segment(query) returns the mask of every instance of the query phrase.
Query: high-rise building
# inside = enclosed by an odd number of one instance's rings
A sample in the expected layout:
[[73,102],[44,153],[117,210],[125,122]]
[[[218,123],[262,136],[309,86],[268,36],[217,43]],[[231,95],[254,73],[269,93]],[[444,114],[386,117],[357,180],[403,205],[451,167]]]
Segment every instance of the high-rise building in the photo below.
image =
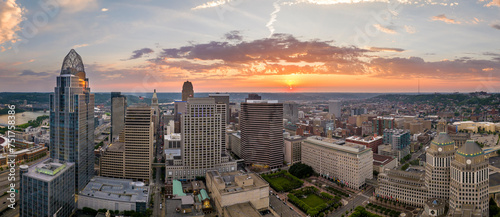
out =
[[57,78],[57,85],[54,92],[50,96],[50,143],[49,148],[51,157],[60,161],[71,162],[75,162],[75,186],[76,190],[82,190],[94,174],[94,94],[90,93],[89,81],[86,75],[81,57],[72,49],[64,59],[61,70],[61,74]]
[[443,132],[447,132],[447,121],[444,119],[440,119],[438,122],[436,129],[437,127],[437,131],[438,133]]
[[284,154],[283,149],[283,129],[282,125],[283,117],[283,104],[275,100],[247,100],[247,102],[241,104],[240,118],[241,138],[241,156],[245,161],[245,165],[258,165],[273,168],[278,168],[282,166]]
[[284,112],[283,110],[284,118],[286,119],[293,124],[297,123],[299,119],[298,110],[299,105],[297,103],[293,102],[286,102],[283,104]]
[[426,184],[429,191],[429,198],[440,198],[445,199],[449,198],[450,188],[450,165],[455,153],[455,144],[446,133],[442,132],[432,141],[429,147],[426,152],[426,163],[425,167],[426,171]]
[[187,109],[185,113],[181,115],[181,156],[174,157],[174,159],[166,161],[166,181],[173,181],[174,179],[187,180],[191,180],[198,176],[204,176],[207,170],[217,170],[221,172],[236,171],[236,161],[232,160],[224,151],[223,140],[225,140],[225,131],[222,129],[225,124],[225,104],[219,104],[215,103],[215,98],[189,98],[187,102]]
[[301,147],[302,143],[305,138],[302,137],[298,135],[297,136],[287,137],[289,138],[284,138],[284,147],[285,145],[284,154],[284,160],[288,163],[293,164],[301,161]]
[[161,129],[159,128],[161,112],[159,108],[158,99],[156,91],[156,89],[154,89],[154,92],[152,97],[151,106],[153,109],[153,115],[154,129],[154,133],[155,135],[159,135]]
[[[431,146],[427,149],[426,166],[426,172],[415,171],[385,170],[378,177],[378,185],[375,192],[377,196],[424,208],[424,216],[449,216],[456,217],[460,216],[479,217],[484,217],[488,216],[489,210],[489,185],[488,162],[485,161],[484,153],[477,143],[473,140],[469,140],[455,152],[455,143],[446,133],[442,132],[432,141]],[[446,204],[449,206],[449,213],[444,213]]]
[[378,117],[375,119],[373,119],[373,133],[375,133],[378,135],[383,135],[384,131],[384,129],[394,129],[395,127],[395,119],[392,117]]
[[120,94],[122,93],[119,92],[112,92],[111,95],[111,125],[110,142],[113,142],[120,134],[123,129],[125,120],[125,113],[127,105],[127,101],[126,96]]
[[188,81],[185,81],[182,88],[182,101],[187,101],[189,97],[190,98],[194,97],[194,92],[192,83]]
[[393,150],[401,150],[405,148],[410,144],[411,140],[411,136],[409,131],[407,131],[399,129],[387,129],[383,131],[383,139],[384,144],[389,144],[391,145]]
[[337,100],[336,100],[329,102],[329,114],[331,114],[335,115],[335,118],[340,119],[341,117],[341,101]]
[[153,108],[143,104],[129,106],[126,111],[125,124],[122,134],[124,138],[109,144],[101,149],[100,170],[100,175],[105,177],[122,178],[137,180],[146,182],[150,180],[153,160],[154,124],[153,115],[154,111]]
[[153,111],[152,107],[145,105],[134,105],[128,107],[126,112],[124,132],[124,141],[125,145],[124,149],[125,155],[124,171],[125,173],[123,177],[131,179],[148,182],[152,175],[151,173],[152,169],[151,165],[153,162],[153,156],[154,128]]
[[451,168],[450,199],[450,210],[454,217],[464,213],[470,213],[470,216],[478,217],[489,216],[489,175],[488,162],[485,160],[484,153],[480,146],[474,140],[468,140],[465,144],[456,151],[455,158],[451,163]]
[[230,100],[230,95],[228,94],[217,93],[213,94],[209,94],[210,99],[211,98],[214,98],[216,103],[219,104],[221,103],[226,105],[226,124],[229,124],[230,112],[229,106]]
[[61,162],[50,158],[29,168],[24,165],[20,167],[21,172],[20,177],[21,178],[20,185],[20,210],[19,212],[21,217],[44,216],[70,216],[76,209],[74,186],[75,184],[75,164],[68,162]]

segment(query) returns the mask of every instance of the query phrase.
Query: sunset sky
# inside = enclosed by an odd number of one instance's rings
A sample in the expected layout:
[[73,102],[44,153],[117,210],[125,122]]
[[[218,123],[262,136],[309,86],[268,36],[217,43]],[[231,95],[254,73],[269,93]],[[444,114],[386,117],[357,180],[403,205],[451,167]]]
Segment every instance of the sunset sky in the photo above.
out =
[[96,0],[0,0],[0,91],[39,91],[48,92],[53,90],[64,56],[73,48],[82,56],[92,91],[150,92],[155,89],[160,92],[179,92],[185,79],[192,81],[196,92],[400,92],[416,92],[420,81],[420,92],[464,92],[477,91],[500,92],[500,0],[242,0],[191,0],[185,1],[143,0],[104,1]]

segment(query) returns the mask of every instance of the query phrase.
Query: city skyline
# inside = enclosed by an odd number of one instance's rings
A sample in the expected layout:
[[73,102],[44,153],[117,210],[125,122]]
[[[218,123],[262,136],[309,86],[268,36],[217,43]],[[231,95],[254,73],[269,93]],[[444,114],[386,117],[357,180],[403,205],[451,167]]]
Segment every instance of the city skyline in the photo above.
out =
[[160,92],[178,92],[181,88],[180,82],[192,81],[196,92],[304,92],[469,92],[477,91],[499,92],[500,68],[500,50],[491,46],[500,42],[500,20],[497,15],[500,10],[500,3],[496,0],[453,1],[443,0],[426,1],[386,0],[370,0],[348,1],[343,0],[233,1],[134,2],[80,1],[58,1],[48,7],[42,3],[23,0],[10,0],[0,3],[3,16],[0,20],[2,28],[0,39],[0,77],[3,82],[1,92],[49,92],[55,83],[53,78],[58,74],[61,57],[73,48],[84,57],[87,75],[93,82],[93,91],[102,92],[130,90],[134,92],[150,92],[153,88]]

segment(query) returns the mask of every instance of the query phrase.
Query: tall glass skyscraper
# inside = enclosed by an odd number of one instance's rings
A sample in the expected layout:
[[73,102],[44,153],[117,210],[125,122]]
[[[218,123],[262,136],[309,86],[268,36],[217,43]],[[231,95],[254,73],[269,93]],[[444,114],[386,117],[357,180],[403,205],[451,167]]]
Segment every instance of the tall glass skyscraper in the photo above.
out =
[[89,81],[85,73],[83,62],[80,56],[73,48],[64,59],[61,70],[61,74],[57,78],[57,85],[53,94],[50,95],[50,146],[49,146],[51,158],[66,162],[75,162],[75,189],[78,191],[84,188],[94,174],[94,155],[93,151],[94,145],[94,94],[90,94]]

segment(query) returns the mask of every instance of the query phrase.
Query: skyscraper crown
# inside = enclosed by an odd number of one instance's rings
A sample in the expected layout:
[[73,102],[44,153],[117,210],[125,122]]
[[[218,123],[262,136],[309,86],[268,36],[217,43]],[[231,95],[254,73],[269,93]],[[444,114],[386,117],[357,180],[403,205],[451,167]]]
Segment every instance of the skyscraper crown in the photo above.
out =
[[73,49],[71,49],[64,59],[63,62],[61,69],[61,75],[68,74],[79,76],[81,79],[85,79],[85,74],[84,65],[81,56]]

